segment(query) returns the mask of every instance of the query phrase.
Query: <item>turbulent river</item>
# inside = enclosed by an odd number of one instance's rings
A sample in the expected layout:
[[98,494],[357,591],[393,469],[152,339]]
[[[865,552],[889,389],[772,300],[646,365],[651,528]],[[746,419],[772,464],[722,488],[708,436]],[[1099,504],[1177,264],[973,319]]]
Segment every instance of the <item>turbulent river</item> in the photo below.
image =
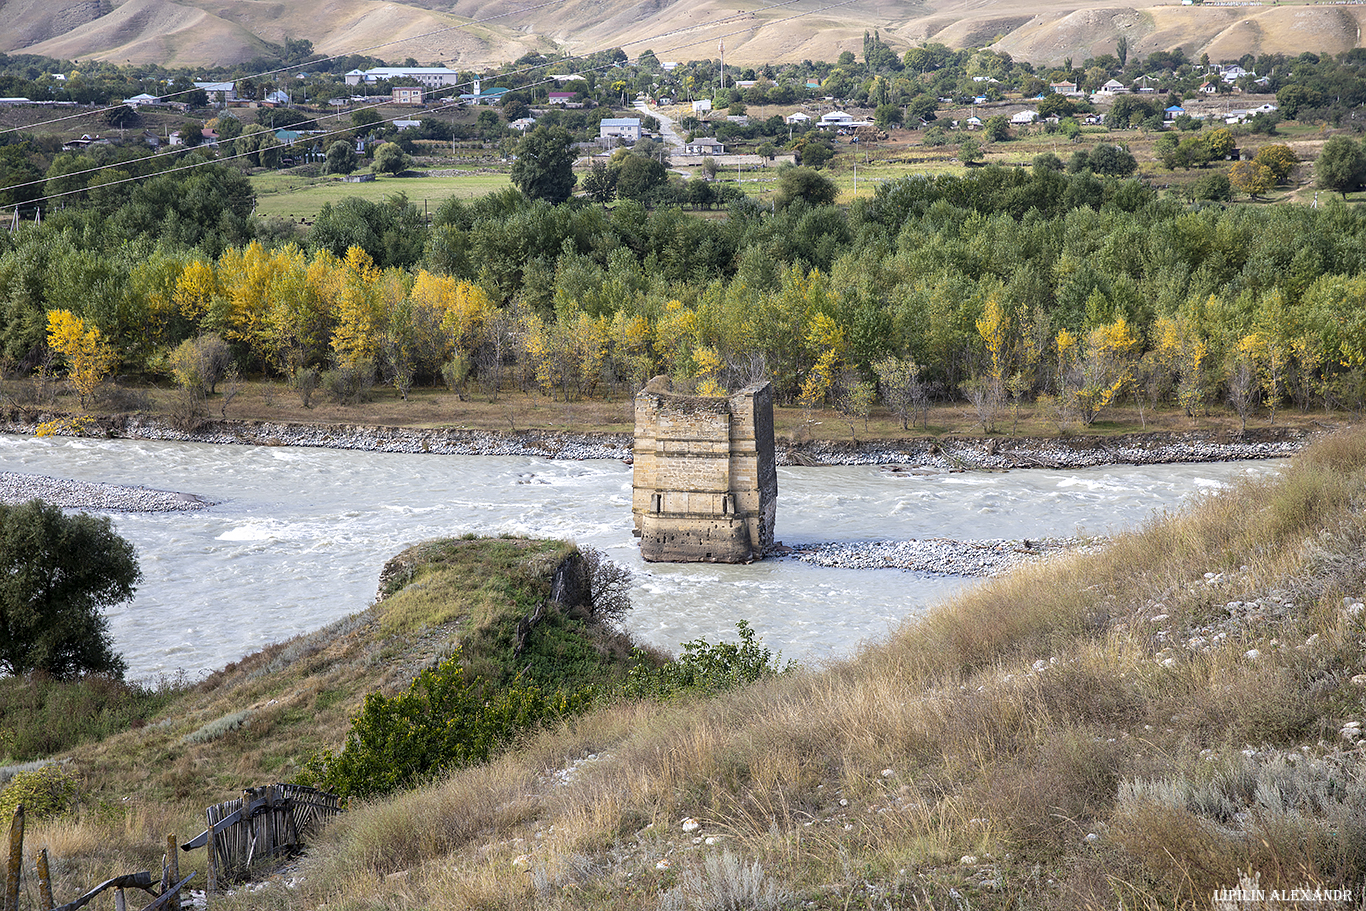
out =
[[[554,461],[536,458],[384,454],[343,450],[0,436],[0,470],[156,488],[194,494],[216,503],[210,509],[176,513],[112,514],[116,530],[136,545],[144,577],[134,600],[110,611],[110,629],[134,679],[181,671],[197,676],[260,648],[365,608],[372,600],[383,563],[406,546],[433,537],[474,533],[561,537],[597,547],[635,573],[634,609],[628,624],[638,637],[671,650],[694,638],[732,638],[736,621],[748,619],[771,649],[807,662],[846,654],[974,580],[901,571],[824,568],[785,558],[744,566],[643,564],[631,531],[631,468],[616,461]],[[787,544],[877,541],[940,537],[959,539],[1060,537],[1118,531],[1244,475],[1272,470],[1278,462],[1260,461],[977,473],[891,473],[875,467],[780,468],[777,539]]]

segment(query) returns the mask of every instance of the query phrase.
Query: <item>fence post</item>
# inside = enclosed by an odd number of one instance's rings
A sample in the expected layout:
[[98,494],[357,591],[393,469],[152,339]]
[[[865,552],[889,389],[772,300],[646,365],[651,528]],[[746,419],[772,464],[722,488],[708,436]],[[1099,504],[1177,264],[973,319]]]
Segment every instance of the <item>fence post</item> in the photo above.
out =
[[45,846],[40,852],[37,859],[37,870],[41,908],[45,911],[52,911],[55,905],[52,888],[47,850]]
[[180,911],[180,895],[177,886],[180,880],[178,861],[177,844],[178,840],[174,834],[168,834],[167,839],[167,859],[166,874],[167,880],[162,889],[163,894],[170,889],[175,888],[175,893],[164,907],[172,911]]
[[22,865],[24,826],[24,807],[21,803],[16,808],[11,828],[9,857],[4,899],[4,911],[18,911],[18,903]]
[[208,827],[207,838],[207,846],[208,850],[206,876],[206,903],[210,900],[209,896],[217,891],[217,868],[215,823],[211,815]]

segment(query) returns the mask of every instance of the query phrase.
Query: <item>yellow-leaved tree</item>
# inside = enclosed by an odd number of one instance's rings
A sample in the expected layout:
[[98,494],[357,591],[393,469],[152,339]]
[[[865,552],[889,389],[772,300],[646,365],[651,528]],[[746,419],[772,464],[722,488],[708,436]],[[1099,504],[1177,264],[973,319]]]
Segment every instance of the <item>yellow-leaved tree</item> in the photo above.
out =
[[346,254],[343,271],[344,279],[339,289],[339,296],[334,302],[334,328],[331,344],[338,366],[344,369],[354,369],[366,364],[373,365],[379,346],[379,328],[381,320],[379,287],[380,273],[367,253],[359,247],[350,247]]
[[817,312],[812,316],[806,338],[807,346],[818,354],[816,361],[802,381],[799,400],[808,411],[824,402],[833,385],[843,363],[847,347],[846,332],[834,319],[822,312]]
[[117,355],[103,338],[97,327],[87,328],[82,320],[66,310],[55,310],[48,313],[48,345],[63,359],[68,371],[68,380],[79,395],[80,405],[83,409],[88,398],[109,374],[117,362]]

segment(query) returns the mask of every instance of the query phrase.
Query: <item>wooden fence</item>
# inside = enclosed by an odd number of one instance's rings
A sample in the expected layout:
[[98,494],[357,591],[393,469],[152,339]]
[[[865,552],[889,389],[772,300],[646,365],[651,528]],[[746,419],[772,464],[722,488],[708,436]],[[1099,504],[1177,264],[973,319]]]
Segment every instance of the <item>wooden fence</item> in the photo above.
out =
[[[114,890],[116,911],[126,911],[125,889],[142,889],[154,899],[140,911],[181,911],[180,895],[195,873],[180,878],[175,836],[169,836],[160,882],[154,881],[150,872],[141,872],[115,877],[100,884],[73,901],[54,908],[54,897],[46,847],[41,850],[36,859],[39,894],[39,908],[43,911],[76,911],[88,904],[105,891]],[[22,803],[16,809],[10,832],[8,865],[4,893],[0,898],[0,908],[4,911],[18,911],[22,869],[25,816]]]
[[[342,809],[338,796],[300,785],[276,784],[244,791],[241,798],[206,808],[207,830],[178,848],[185,851],[208,846],[206,895],[215,893],[223,883],[245,880],[253,862],[281,854],[298,853],[304,837]],[[180,877],[176,837],[170,834],[159,882],[148,871],[113,877],[65,905],[55,906],[46,848],[41,850],[36,859],[41,911],[77,911],[105,891],[114,890],[116,911],[126,909],[125,889],[142,889],[153,898],[140,911],[181,911],[181,893],[195,874]],[[16,810],[11,829],[7,873],[0,901],[0,911],[18,911],[23,855],[24,809],[21,804]]]
[[283,853],[297,853],[304,837],[322,822],[341,811],[340,799],[336,795],[303,786],[290,784],[276,784],[243,790],[243,797],[206,808],[208,829],[182,846],[185,851],[208,847],[208,891],[215,892],[219,884],[244,879],[254,861]]

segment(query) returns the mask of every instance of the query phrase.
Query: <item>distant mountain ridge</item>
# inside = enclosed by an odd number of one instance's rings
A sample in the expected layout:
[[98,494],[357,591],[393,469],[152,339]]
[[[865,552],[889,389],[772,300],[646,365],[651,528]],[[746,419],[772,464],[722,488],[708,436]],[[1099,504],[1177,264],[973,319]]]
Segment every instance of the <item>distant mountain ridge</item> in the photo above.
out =
[[1366,6],[1294,5],[1187,6],[1174,2],[1142,7],[1111,3],[945,0],[900,3],[893,0],[800,0],[780,6],[750,2],[738,7],[713,0],[569,0],[542,4],[531,0],[323,0],[317,3],[273,0],[0,0],[0,51],[182,67],[234,64],[248,60],[287,38],[309,38],[317,52],[329,55],[360,53],[395,61],[409,58],[471,69],[507,62],[532,51],[583,53],[621,46],[632,58],[650,48],[662,59],[683,61],[718,56],[718,44],[724,40],[727,60],[744,65],[835,59],[845,49],[860,55],[864,31],[879,30],[882,39],[898,49],[931,40],[958,47],[987,46],[1042,65],[1112,53],[1121,34],[1127,37],[1130,56],[1181,47],[1193,59],[1206,52],[1214,62],[1252,54],[1339,53],[1359,45]]

